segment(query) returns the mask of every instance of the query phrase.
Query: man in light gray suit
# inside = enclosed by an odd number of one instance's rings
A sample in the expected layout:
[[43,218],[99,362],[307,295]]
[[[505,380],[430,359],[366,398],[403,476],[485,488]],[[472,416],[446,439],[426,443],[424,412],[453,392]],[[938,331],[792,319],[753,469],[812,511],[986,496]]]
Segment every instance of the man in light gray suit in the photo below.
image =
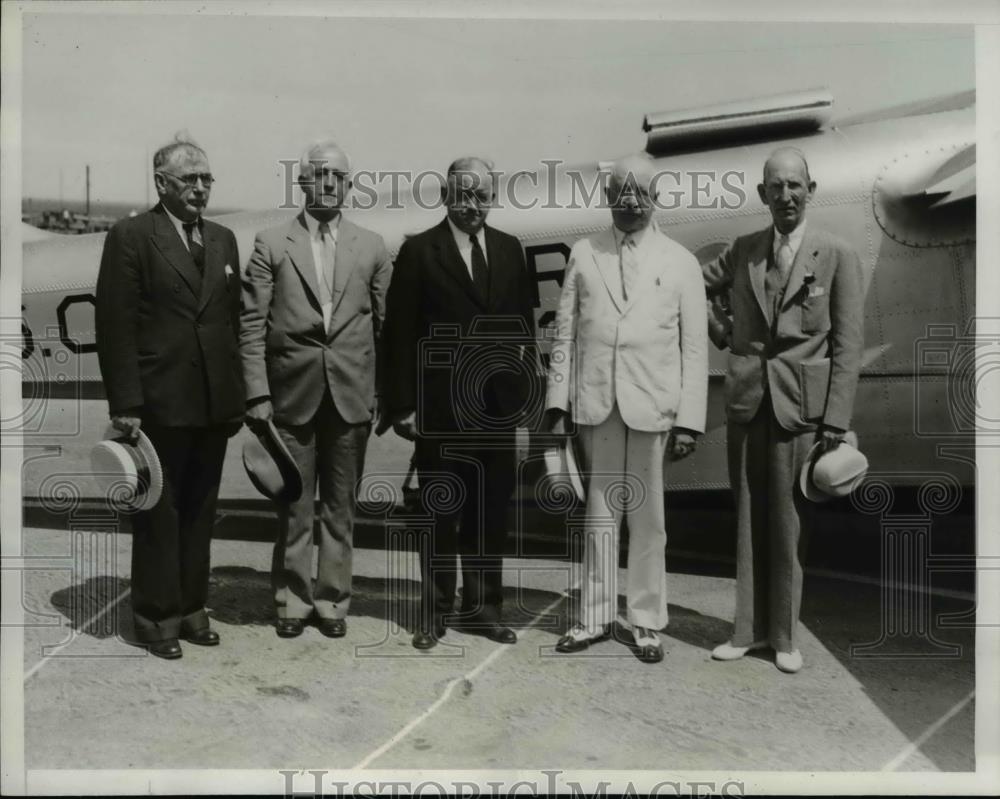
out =
[[[279,531],[272,561],[272,581],[277,615],[276,634],[288,638],[300,635],[309,616],[316,615],[320,632],[329,637],[344,636],[351,593],[353,520],[356,503],[356,482],[362,473],[375,404],[376,354],[392,267],[382,237],[345,220],[340,210],[351,187],[349,158],[336,142],[324,139],[308,147],[300,160],[299,181],[307,206],[292,222],[259,233],[243,281],[240,346],[248,400],[247,423],[255,427],[272,420],[301,471],[304,488],[300,499],[279,509]],[[311,577],[316,485],[319,489],[319,563],[315,585]]]
[[713,650],[715,660],[737,660],[753,649],[773,648],[778,669],[793,674],[803,666],[796,635],[802,593],[803,565],[809,529],[810,503],[799,490],[797,478],[815,441],[827,452],[839,445],[850,425],[863,351],[864,278],[858,256],[846,242],[806,222],[806,208],[816,189],[803,153],[787,147],[775,151],[766,163],[758,194],[769,209],[774,223],[761,231],[738,238],[722,256],[702,269],[709,296],[730,292],[733,319],[713,315],[710,334],[717,345],[730,350],[725,388],[729,471],[737,506],[737,590],[734,638]]

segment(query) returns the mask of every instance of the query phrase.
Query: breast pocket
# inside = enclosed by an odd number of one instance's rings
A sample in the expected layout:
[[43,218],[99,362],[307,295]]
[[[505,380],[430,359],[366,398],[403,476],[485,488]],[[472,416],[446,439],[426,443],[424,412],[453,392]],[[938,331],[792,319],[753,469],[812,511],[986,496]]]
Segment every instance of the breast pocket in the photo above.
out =
[[801,328],[803,333],[812,334],[823,332],[830,328],[829,305],[829,298],[827,293],[817,296],[806,296],[801,303]]

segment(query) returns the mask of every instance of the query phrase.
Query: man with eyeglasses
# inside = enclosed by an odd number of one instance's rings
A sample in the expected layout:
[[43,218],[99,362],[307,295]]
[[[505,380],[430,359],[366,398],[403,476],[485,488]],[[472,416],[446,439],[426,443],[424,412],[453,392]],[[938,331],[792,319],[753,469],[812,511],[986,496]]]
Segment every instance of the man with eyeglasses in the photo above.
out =
[[[406,240],[399,251],[387,303],[383,397],[387,420],[398,435],[416,442],[416,464],[426,508],[436,516],[432,531],[420,539],[421,601],[412,643],[417,650],[430,650],[446,632],[446,624],[509,645],[517,641],[515,632],[502,624],[502,557],[506,538],[508,507],[515,479],[514,445],[516,428],[531,411],[529,404],[530,375],[534,368],[534,289],[518,239],[484,224],[496,194],[492,163],[470,156],[451,163],[441,195],[448,214],[439,224]],[[462,577],[461,613],[452,615],[456,591],[456,556],[460,556]]]
[[[248,424],[256,430],[272,421],[299,468],[304,488],[298,500],[279,506],[279,528],[272,561],[272,583],[279,638],[301,636],[306,622],[314,616],[319,633],[336,639],[346,635],[352,580],[352,545],[357,481],[361,475],[375,407],[376,356],[392,266],[382,237],[345,219],[341,210],[351,188],[349,157],[335,141],[326,138],[307,146],[299,163],[299,186],[305,197],[305,209],[292,221],[259,233],[244,277],[240,344],[248,401]],[[317,577],[313,580],[313,537],[317,486],[319,493],[319,526]]]
[[241,427],[244,410],[244,390],[238,355],[239,293],[239,255],[232,231],[202,218],[214,183],[205,152],[191,140],[181,136],[155,153],[152,165],[159,202],[152,210],[118,222],[106,236],[97,284],[95,321],[99,362],[108,399],[112,426],[131,440],[142,430],[156,449],[163,471],[163,494],[154,507],[133,516],[131,595],[136,637],[157,657],[175,660],[183,655],[178,639],[209,647],[220,643],[205,610],[209,578],[211,535],[227,440]]
[[557,652],[578,652],[609,636],[617,617],[619,532],[623,515],[628,521],[629,539],[627,570],[626,615],[636,655],[642,662],[657,663],[664,657],[658,633],[668,622],[665,547],[663,456],[677,460],[691,455],[705,426],[708,370],[706,298],[698,262],[691,253],[658,230],[652,219],[657,200],[655,164],[644,154],[621,159],[612,166],[606,191],[613,223],[609,228],[577,241],[571,252],[560,298],[548,381],[546,426],[553,434],[568,435],[570,422],[576,423],[583,470],[588,473],[583,578],[578,622],[556,643]]

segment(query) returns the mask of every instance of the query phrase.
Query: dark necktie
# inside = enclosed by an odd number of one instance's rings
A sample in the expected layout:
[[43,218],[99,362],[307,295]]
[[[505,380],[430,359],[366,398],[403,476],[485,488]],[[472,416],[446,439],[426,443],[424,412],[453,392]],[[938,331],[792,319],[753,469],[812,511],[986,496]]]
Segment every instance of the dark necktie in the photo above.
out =
[[488,297],[489,293],[489,272],[485,256],[477,237],[473,235],[469,237],[472,247],[471,261],[472,265],[472,277],[474,285],[484,299]]
[[189,251],[199,271],[203,271],[205,258],[204,249],[203,245],[194,239],[193,231],[198,224],[197,222],[188,222],[183,224]]

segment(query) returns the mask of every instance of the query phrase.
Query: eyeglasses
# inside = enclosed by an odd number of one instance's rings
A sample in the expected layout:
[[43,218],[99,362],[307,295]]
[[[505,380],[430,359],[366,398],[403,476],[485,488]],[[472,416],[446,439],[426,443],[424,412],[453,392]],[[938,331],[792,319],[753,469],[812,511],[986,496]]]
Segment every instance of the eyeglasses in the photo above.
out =
[[184,175],[178,175],[160,170],[159,174],[171,177],[185,184],[190,188],[196,188],[199,179],[205,188],[211,188],[214,182],[214,178],[211,173],[192,173]]

